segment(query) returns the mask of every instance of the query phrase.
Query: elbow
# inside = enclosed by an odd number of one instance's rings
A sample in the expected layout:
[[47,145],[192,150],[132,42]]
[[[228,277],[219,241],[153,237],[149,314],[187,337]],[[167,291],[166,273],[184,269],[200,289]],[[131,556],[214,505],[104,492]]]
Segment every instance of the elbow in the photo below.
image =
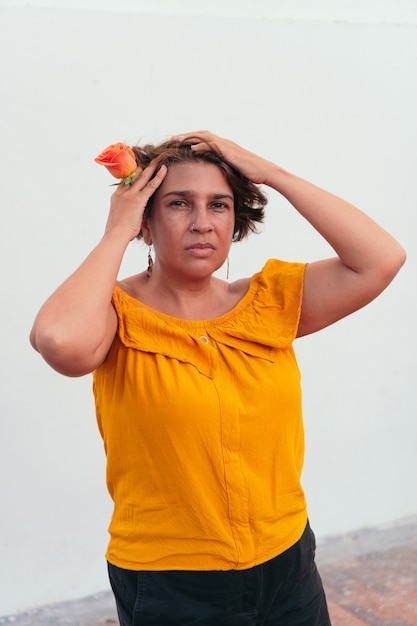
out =
[[59,373],[69,377],[80,377],[90,373],[98,366],[94,358],[94,354],[89,354],[86,350],[85,345],[80,347],[74,339],[69,339],[49,330],[37,333],[33,328],[30,335],[30,342],[34,349],[38,351],[42,357],[53,369]]
[[407,258],[407,254],[405,249],[399,244],[398,243],[399,250],[398,254],[399,260],[399,265],[398,270],[403,266]]
[[371,283],[373,283],[376,296],[383,291],[394,279],[406,261],[406,253],[403,247],[395,241],[395,245],[390,248],[385,250],[384,256],[374,268],[370,275],[373,276]]
[[30,332],[29,339],[29,341],[32,347],[37,351],[39,351],[37,347],[36,334],[35,326],[33,326]]
[[400,270],[406,261],[407,255],[405,250],[397,241],[396,244],[393,248],[389,254],[387,252],[386,259],[384,265],[386,279],[387,285],[393,280]]

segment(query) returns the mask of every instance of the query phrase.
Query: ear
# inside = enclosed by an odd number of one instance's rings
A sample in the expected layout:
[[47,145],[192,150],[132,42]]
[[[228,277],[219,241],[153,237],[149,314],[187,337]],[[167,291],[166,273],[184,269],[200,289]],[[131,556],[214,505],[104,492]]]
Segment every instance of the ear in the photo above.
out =
[[144,218],[142,222],[142,225],[141,230],[144,242],[149,246],[153,244],[151,232],[149,224],[148,219]]

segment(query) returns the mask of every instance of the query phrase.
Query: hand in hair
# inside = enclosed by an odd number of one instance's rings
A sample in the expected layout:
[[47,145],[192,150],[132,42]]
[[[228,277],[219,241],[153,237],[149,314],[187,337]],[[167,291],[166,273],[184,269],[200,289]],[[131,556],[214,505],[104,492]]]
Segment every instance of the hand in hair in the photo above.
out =
[[237,144],[230,140],[222,138],[208,131],[203,130],[190,133],[186,133],[174,136],[171,140],[182,142],[189,142],[193,151],[205,151],[209,149],[221,155],[227,162],[238,170],[253,183],[258,184],[267,183],[267,179],[266,175],[268,170],[273,164],[257,155],[241,147]]

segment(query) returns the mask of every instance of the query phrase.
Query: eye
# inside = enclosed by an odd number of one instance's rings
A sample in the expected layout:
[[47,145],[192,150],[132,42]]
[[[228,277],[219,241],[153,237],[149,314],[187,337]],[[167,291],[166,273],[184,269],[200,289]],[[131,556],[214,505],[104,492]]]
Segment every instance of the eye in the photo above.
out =
[[186,202],[183,200],[175,200],[171,202],[170,201],[170,206],[177,207],[184,207],[186,206]]
[[218,211],[220,210],[224,210],[228,208],[228,205],[223,202],[218,201],[211,203],[211,208]]

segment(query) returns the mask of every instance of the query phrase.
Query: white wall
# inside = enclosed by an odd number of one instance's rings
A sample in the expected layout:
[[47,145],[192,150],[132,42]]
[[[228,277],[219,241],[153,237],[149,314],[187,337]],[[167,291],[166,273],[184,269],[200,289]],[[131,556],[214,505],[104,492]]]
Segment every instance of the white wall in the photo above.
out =
[[[336,326],[296,343],[303,375],[307,452],[304,479],[312,523],[319,537],[417,514],[415,364],[416,207],[417,13],[415,2],[303,2],[246,0],[213,2],[115,0],[34,2],[0,2],[1,107],[0,156],[2,219],[0,254],[2,275],[0,485],[2,514],[0,524],[0,615],[43,603],[86,595],[108,587],[103,556],[111,507],[104,485],[104,455],[95,422],[90,377],[69,380],[53,372],[29,346],[27,337],[35,313],[46,297],[76,266],[100,237],[106,218],[110,190],[108,173],[92,161],[98,152],[112,142],[160,141],[175,132],[207,128],[229,137],[363,207],[407,247],[409,258],[398,278],[376,302]],[[231,280],[255,272],[270,255],[290,260],[312,260],[330,253],[327,245],[272,191],[264,233],[234,247],[231,256]],[[146,268],[146,249],[136,242],[127,253],[122,275]]]

